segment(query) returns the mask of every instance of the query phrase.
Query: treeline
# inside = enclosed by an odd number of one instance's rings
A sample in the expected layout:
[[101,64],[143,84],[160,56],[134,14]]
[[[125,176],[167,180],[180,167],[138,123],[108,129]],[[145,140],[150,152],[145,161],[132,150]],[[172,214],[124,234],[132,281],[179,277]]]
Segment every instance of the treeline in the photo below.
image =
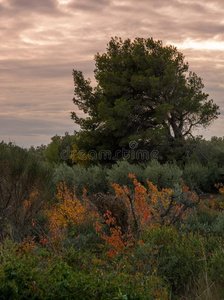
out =
[[206,140],[201,137],[186,139],[184,145],[175,149],[170,148],[163,150],[158,146],[154,146],[153,150],[149,152],[148,159],[136,160],[136,153],[132,154],[135,150],[126,149],[127,155],[119,159],[115,159],[108,161],[106,155],[100,159],[98,155],[88,155],[92,153],[78,148],[76,142],[76,135],[70,135],[67,133],[63,136],[54,136],[50,144],[46,146],[44,145],[36,148],[30,147],[29,152],[36,155],[41,159],[54,167],[54,183],[58,183],[63,177],[69,185],[75,183],[79,193],[85,185],[89,186],[89,191],[94,193],[101,191],[107,192],[110,188],[110,182],[115,182],[121,184],[127,184],[127,176],[130,172],[136,174],[138,178],[141,182],[145,182],[147,178],[160,187],[168,187],[172,188],[179,184],[181,177],[192,190],[204,192],[218,192],[214,185],[218,182],[224,183],[224,138],[213,137],[209,140]]

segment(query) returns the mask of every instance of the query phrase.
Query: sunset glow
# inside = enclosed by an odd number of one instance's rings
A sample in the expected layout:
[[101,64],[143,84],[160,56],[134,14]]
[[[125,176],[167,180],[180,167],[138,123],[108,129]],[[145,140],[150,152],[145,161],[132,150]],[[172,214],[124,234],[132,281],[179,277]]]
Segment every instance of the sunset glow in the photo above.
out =
[[208,40],[204,41],[200,41],[192,40],[189,38],[187,39],[181,43],[176,43],[168,42],[168,44],[172,44],[178,48],[179,49],[186,49],[203,50],[211,50],[224,51],[224,41]]

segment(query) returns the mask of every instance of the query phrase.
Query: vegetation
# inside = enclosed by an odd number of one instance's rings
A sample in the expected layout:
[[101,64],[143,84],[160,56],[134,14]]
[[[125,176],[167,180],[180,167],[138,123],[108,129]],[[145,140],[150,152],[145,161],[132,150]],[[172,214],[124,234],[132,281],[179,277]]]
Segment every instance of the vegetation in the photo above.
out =
[[[98,166],[87,167],[76,165],[71,168],[65,164],[55,165],[52,170],[49,164],[28,151],[13,145],[1,143],[1,234],[0,257],[0,299],[51,299],[57,297],[64,299],[133,299],[202,299],[220,299],[223,294],[224,208],[223,185],[219,184],[216,188],[221,193],[211,197],[191,191],[181,180],[184,174],[190,181],[195,175],[194,183],[201,187],[202,177],[196,175],[204,172],[204,165],[197,172],[189,171],[189,164],[183,170],[175,164],[161,164],[155,160],[145,165],[132,165],[124,160],[109,168]],[[155,182],[146,179],[152,173],[154,177],[149,178]],[[58,185],[58,190],[50,188]],[[136,177],[132,172],[136,171]]]
[[[71,113],[72,119],[83,129],[77,136],[78,147],[84,150],[94,149],[98,151],[105,149],[110,150],[113,154],[123,147],[127,147],[129,142],[134,141],[138,142],[138,149],[150,149],[154,145],[159,145],[162,139],[161,147],[168,152],[169,146],[176,148],[183,146],[184,139],[192,134],[193,129],[198,126],[207,127],[218,115],[218,106],[208,99],[208,95],[203,92],[203,84],[201,78],[194,73],[189,71],[189,66],[184,60],[184,55],[172,46],[163,46],[162,41],[155,41],[151,38],[147,39],[137,38],[132,42],[128,39],[124,41],[118,38],[112,38],[109,42],[106,53],[95,55],[96,68],[94,72],[97,86],[92,89],[90,80],[86,80],[81,71],[73,70],[75,92],[73,102],[82,111],[88,114],[88,118],[79,118],[75,112]],[[123,156],[121,152],[119,158]]]
[[111,40],[106,53],[95,56],[97,88],[93,89],[80,71],[74,71],[75,93],[74,103],[89,116],[85,119],[79,118],[73,112],[72,116],[82,129],[72,135],[54,136],[50,144],[26,150],[12,144],[0,143],[0,299],[93,299],[160,300],[177,299],[222,300],[224,292],[224,138],[213,137],[210,141],[191,135],[193,128],[198,125],[207,126],[218,115],[218,107],[204,94],[202,81],[195,73],[188,73],[188,66],[182,54],[173,47],[165,47],[158,41],[140,39],[123,41],[116,38]]
[[12,144],[8,145],[2,142],[0,145],[0,241],[9,236],[17,241],[22,241],[24,237],[32,232],[31,220],[39,214],[45,205],[50,199],[51,179],[52,171],[47,164],[38,159],[26,150]]

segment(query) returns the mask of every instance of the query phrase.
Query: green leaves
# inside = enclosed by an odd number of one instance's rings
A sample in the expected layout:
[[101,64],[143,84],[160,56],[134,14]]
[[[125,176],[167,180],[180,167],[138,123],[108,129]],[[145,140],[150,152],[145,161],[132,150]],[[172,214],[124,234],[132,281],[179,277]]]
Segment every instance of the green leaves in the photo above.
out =
[[[177,140],[181,140],[190,135],[195,127],[208,125],[217,118],[219,108],[212,100],[208,100],[208,95],[204,93],[202,79],[192,72],[188,72],[189,66],[184,60],[184,55],[172,46],[163,46],[162,41],[156,41],[151,38],[147,39],[137,38],[133,41],[129,39],[125,40],[115,37],[110,40],[105,53],[95,55],[96,68],[94,72],[97,86],[94,90],[90,85],[90,80],[85,80],[81,71],[73,71],[75,89],[73,102],[85,113],[89,114],[89,119],[79,118],[73,111],[72,119],[81,126],[81,131],[87,131],[87,135],[92,136],[91,131],[99,131],[111,137],[111,148],[119,149],[121,144],[128,141],[130,136],[139,135],[143,145],[153,140],[153,133],[151,138],[144,133],[160,129],[165,132],[164,139],[171,144]],[[96,141],[91,147],[95,148],[99,146]]]

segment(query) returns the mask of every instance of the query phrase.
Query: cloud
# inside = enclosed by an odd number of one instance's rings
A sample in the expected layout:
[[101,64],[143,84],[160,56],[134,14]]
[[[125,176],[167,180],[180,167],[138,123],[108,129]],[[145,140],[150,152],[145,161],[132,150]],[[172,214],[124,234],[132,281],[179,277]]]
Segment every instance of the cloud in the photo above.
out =
[[5,11],[3,12],[9,16],[13,16],[13,14],[17,13],[17,16],[22,15],[29,13],[33,14],[33,13],[38,14],[49,15],[53,15],[51,14],[57,15],[61,14],[61,13],[58,7],[58,2],[54,0],[37,0],[39,1],[33,0],[28,0],[30,1],[24,0],[4,0],[0,7],[1,9]]
[[112,0],[99,0],[95,1],[89,0],[84,1],[82,0],[74,0],[74,1],[68,3],[69,8],[77,10],[92,12],[98,12],[103,10],[112,4]]
[[[71,132],[76,128],[70,117],[70,111],[76,109],[72,103],[73,91],[72,69],[82,70],[85,76],[91,78],[94,85],[94,55],[98,52],[103,53],[111,37],[119,36],[125,39],[139,37],[159,39],[165,43],[174,44],[185,55],[191,70],[201,76],[205,85],[205,91],[220,105],[222,113],[224,109],[223,99],[224,89],[224,59],[223,50],[224,40],[223,1],[213,0],[142,0],[137,2],[133,0],[101,0],[97,1],[87,0],[0,0],[0,36],[1,40],[0,55],[0,120],[1,130],[0,138],[12,138],[18,143],[23,143],[28,146],[37,141],[49,139],[56,133],[61,134],[67,130]],[[222,135],[223,114],[218,121],[214,122],[212,134]],[[208,130],[205,135],[209,136]]]

